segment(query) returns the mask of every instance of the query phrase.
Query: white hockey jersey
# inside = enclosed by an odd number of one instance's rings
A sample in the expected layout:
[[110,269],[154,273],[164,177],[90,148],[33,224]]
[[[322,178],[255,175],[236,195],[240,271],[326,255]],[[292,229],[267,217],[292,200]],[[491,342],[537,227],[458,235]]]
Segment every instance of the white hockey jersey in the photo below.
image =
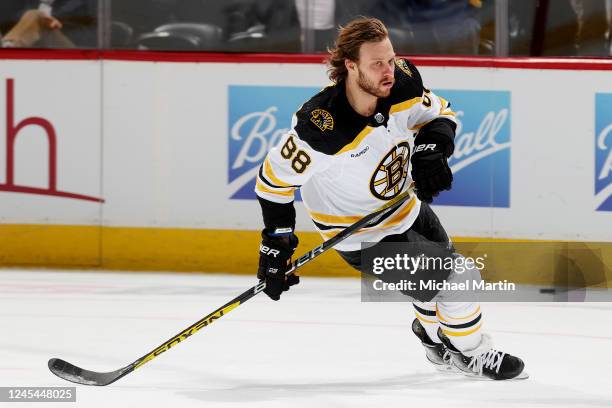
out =
[[[346,97],[343,83],[325,88],[302,106],[292,119],[292,128],[268,154],[259,171],[255,191],[260,198],[278,204],[293,203],[295,190],[299,188],[304,204],[317,229],[325,241],[404,191],[410,184],[410,154],[413,149],[415,137],[419,130],[435,119],[442,118],[455,122],[455,115],[447,101],[425,88],[418,72],[412,64],[399,58],[396,62],[395,83],[388,98],[379,98],[375,113],[370,117],[361,116],[352,109]],[[376,225],[362,229],[334,247],[342,251],[360,250],[362,242],[377,242],[387,235],[402,233],[412,225],[420,210],[420,202],[415,195],[394,212],[379,221]],[[287,225],[280,225],[278,230],[286,230]]]

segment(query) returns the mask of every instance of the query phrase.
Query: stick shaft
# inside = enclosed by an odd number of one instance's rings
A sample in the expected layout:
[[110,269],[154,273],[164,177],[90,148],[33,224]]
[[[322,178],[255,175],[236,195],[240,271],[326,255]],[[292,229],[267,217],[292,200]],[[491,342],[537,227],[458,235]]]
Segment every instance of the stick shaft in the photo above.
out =
[[[265,281],[260,281],[259,283],[236,297],[171,338],[155,349],[128,365],[112,372],[97,372],[83,369],[58,358],[51,358],[48,363],[49,369],[56,375],[66,380],[80,384],[104,386],[114,382],[185,340],[203,328],[211,324],[265,289]],[[335,236],[302,256],[292,263],[287,273],[291,273],[312,260],[362,228],[379,222],[383,216],[392,213],[410,198],[414,188],[412,184],[409,189],[379,208],[343,230]]]
[[[260,281],[259,283],[233,299],[171,338],[155,349],[132,363],[134,369],[138,368],[154,358],[178,344],[203,328],[211,324],[215,321],[245,302],[265,289],[265,281]],[[409,199],[414,189],[412,184],[408,190],[404,192],[375,211],[365,216],[336,235],[294,261],[286,274],[292,273],[304,265],[325,252],[357,231],[366,226],[379,220],[382,216],[391,212],[398,208]]]

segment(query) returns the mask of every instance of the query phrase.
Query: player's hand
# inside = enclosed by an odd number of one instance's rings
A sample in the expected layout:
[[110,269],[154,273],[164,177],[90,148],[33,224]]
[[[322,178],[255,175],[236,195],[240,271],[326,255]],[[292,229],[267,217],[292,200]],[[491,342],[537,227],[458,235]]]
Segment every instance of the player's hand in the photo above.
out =
[[451,155],[454,148],[452,141],[443,139],[442,137],[427,137],[427,135],[418,135],[415,141],[415,148],[411,158],[412,168],[411,174],[415,184],[417,197],[422,201],[429,203],[444,190],[450,190],[452,186],[453,176],[448,163],[447,158]]
[[49,29],[54,30],[58,29],[62,29],[63,27],[62,23],[57,19],[51,16],[44,15],[42,18],[44,26]]
[[267,234],[266,230],[263,230],[259,254],[259,265],[257,275],[258,279],[266,281],[266,287],[263,291],[273,300],[278,301],[283,291],[287,291],[290,287],[299,283],[299,276],[292,273],[286,276],[285,274],[291,263],[291,257],[297,247],[299,241],[297,236],[293,235],[282,237],[274,237]]

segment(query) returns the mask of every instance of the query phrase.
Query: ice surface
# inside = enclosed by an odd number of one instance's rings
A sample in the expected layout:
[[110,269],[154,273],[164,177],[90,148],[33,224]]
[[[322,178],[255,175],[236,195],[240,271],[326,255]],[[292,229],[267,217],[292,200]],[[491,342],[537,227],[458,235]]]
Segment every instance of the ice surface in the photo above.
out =
[[[268,407],[416,407],[612,407],[612,303],[483,304],[484,327],[499,348],[524,358],[531,378],[523,381],[501,382],[472,380],[458,375],[437,373],[425,360],[424,351],[409,328],[414,316],[410,303],[361,303],[358,279],[322,279],[306,277],[277,303],[261,294],[172,349],[108,387],[77,386],[77,407]],[[255,283],[254,278],[211,274],[111,273],[71,271],[4,270],[0,272],[0,386],[74,386],[53,375],[47,368],[48,358],[59,357],[88,370],[112,371],[132,362]],[[43,406],[76,406],[69,403],[48,403]]]

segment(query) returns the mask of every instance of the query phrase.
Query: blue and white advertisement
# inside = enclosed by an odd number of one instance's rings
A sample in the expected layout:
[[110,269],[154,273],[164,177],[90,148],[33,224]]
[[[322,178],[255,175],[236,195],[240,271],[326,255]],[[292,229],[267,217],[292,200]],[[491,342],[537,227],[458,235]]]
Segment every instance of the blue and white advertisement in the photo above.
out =
[[608,93],[598,93],[595,97],[595,189],[596,211],[612,211],[612,94]]
[[435,92],[451,102],[451,107],[457,114],[458,123],[455,140],[455,150],[449,162],[454,178],[452,190],[442,193],[435,201],[436,205],[484,207],[510,207],[510,149],[511,145],[510,122],[510,92],[500,91],[455,91],[436,90]]
[[228,182],[233,192],[231,199],[257,199],[254,190],[256,174],[268,151],[275,146],[281,136],[290,129],[292,116],[300,107],[306,101],[321,89],[310,87],[256,86],[244,86],[230,85],[228,91],[229,97],[228,120],[229,139]]
[[[453,189],[440,195],[436,200],[437,205],[484,207],[510,207],[510,92],[498,91],[434,91],[451,102],[457,114],[458,125],[454,153],[449,162],[454,175]],[[229,140],[228,177],[233,199],[255,199],[254,187],[256,174],[267,153],[289,129],[292,115],[301,105],[320,89],[308,87],[245,86],[230,85],[228,91],[229,97],[228,120]]]

